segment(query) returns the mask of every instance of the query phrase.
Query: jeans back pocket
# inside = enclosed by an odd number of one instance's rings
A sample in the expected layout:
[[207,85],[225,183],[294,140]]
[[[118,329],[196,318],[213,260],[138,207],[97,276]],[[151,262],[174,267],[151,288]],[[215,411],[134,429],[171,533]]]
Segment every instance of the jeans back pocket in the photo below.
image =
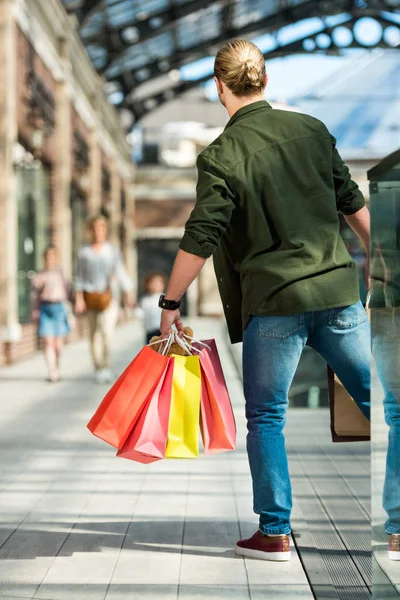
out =
[[300,314],[287,316],[259,316],[259,332],[262,337],[265,337],[280,340],[284,340],[289,338],[301,330],[304,325],[304,313]]
[[345,330],[353,328],[368,320],[367,314],[360,300],[355,304],[350,306],[334,308],[329,311],[329,319],[328,325],[333,328],[340,330]]

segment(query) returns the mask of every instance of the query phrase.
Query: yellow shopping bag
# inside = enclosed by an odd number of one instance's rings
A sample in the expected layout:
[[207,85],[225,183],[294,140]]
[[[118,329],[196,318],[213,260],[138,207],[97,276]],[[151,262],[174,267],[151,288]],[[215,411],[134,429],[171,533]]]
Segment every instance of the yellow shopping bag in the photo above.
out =
[[170,413],[168,431],[168,437],[165,458],[196,458],[199,454],[199,429],[201,386],[201,375],[199,358],[195,356],[180,356],[174,355],[174,367]]

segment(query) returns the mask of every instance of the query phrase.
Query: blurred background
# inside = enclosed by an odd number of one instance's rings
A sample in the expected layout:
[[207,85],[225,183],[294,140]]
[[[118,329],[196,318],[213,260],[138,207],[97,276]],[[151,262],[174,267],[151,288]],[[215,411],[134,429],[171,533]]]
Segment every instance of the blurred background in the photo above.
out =
[[[57,246],[66,278],[76,277],[77,251],[85,240],[87,217],[101,213],[109,219],[110,239],[120,247],[127,269],[133,280],[135,300],[139,301],[144,292],[141,281],[150,270],[170,273],[186,221],[195,203],[196,155],[222,132],[228,118],[217,97],[212,76],[215,52],[225,42],[238,36],[254,41],[264,53],[269,77],[265,98],[276,108],[307,113],[323,120],[337,140],[338,147],[367,200],[374,196],[374,219],[381,219],[376,246],[387,240],[392,281],[398,286],[399,211],[400,119],[400,0],[0,0],[0,366],[11,365],[37,354],[39,347],[37,328],[31,317],[31,280],[43,266],[43,251],[51,242]],[[315,408],[328,406],[326,364],[310,349],[306,350],[291,390],[291,406]],[[183,316],[222,319],[222,311],[211,260],[184,298]],[[383,421],[382,392],[375,372],[376,423],[375,484],[376,545],[383,556],[386,551],[381,503],[387,431]],[[365,302],[364,251],[344,222],[342,233],[359,269],[361,296]],[[86,317],[78,317],[69,342],[87,336]],[[354,565],[369,553],[365,522],[360,520],[366,545],[363,555],[355,554]],[[385,563],[390,581],[400,589],[400,577]],[[352,461],[350,451],[339,465],[345,470]],[[357,475],[352,472],[346,490],[351,490]],[[121,311],[121,320],[136,319],[130,313]],[[386,578],[384,592],[376,597],[388,600]],[[365,598],[369,595],[345,595],[339,598]],[[370,485],[364,462],[364,480]]]
[[[224,41],[240,36],[253,40],[265,54],[269,79],[265,97],[276,107],[308,113],[326,122],[364,195],[369,198],[367,171],[400,146],[400,66],[398,51],[400,19],[397,0],[216,0],[6,0],[1,0],[1,153],[2,157],[0,258],[1,272],[0,327],[0,365],[25,358],[37,350],[36,328],[31,322],[30,280],[42,266],[42,251],[51,241],[58,247],[65,275],[75,277],[77,251],[85,236],[86,217],[100,211],[109,218],[112,240],[119,245],[135,284],[135,296],[140,299],[142,275],[152,270],[170,272],[186,220],[195,202],[196,155],[222,131],[228,117],[218,101],[212,77],[215,52]],[[311,350],[304,357],[292,391],[293,404],[300,406],[327,405],[325,366]],[[219,316],[222,312],[211,262],[184,298],[184,315]],[[361,293],[365,300],[364,254],[355,236],[343,224],[343,234],[359,268]],[[79,319],[72,338],[85,334],[85,323]]]

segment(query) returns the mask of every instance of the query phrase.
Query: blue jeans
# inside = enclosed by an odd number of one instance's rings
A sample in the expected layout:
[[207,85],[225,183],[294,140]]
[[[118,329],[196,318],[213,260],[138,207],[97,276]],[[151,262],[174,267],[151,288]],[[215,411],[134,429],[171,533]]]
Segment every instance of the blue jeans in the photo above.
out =
[[385,421],[389,427],[388,446],[386,462],[386,470],[383,494],[383,506],[388,516],[385,529],[388,534],[400,533],[400,314],[395,314],[391,307],[381,311],[372,310],[372,346],[378,374],[384,390],[384,401]]
[[260,516],[260,531],[265,534],[286,534],[291,532],[290,518],[292,505],[292,493],[283,430],[285,425],[289,389],[295,374],[303,349],[307,345],[315,349],[330,365],[354,399],[366,417],[370,419],[370,326],[363,305],[359,302],[353,306],[337,308],[288,316],[253,316],[244,332],[243,351],[243,375],[248,425],[247,448],[253,484],[254,512]]

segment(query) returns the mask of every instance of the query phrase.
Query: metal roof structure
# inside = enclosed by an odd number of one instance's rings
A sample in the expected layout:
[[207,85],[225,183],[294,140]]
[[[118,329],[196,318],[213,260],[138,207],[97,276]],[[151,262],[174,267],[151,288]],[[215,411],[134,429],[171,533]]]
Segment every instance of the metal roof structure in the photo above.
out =
[[[66,10],[75,13],[79,21],[80,36],[96,69],[106,80],[105,89],[111,103],[130,112],[133,123],[158,106],[182,94],[210,78],[210,72],[195,79],[184,80],[180,71],[184,66],[214,54],[221,44],[235,37],[253,38],[269,33],[271,37],[262,49],[268,58],[301,52],[306,53],[314,52],[339,53],[343,47],[378,47],[392,48],[398,44],[400,15],[400,0],[98,0],[63,0]],[[372,17],[378,24],[382,34],[373,42],[360,42],[356,30],[359,20]],[[297,22],[316,19],[314,30],[309,29],[295,39],[287,34],[287,28]],[[347,41],[343,44],[336,35],[338,28],[347,30]],[[280,35],[285,28],[287,35]]]

